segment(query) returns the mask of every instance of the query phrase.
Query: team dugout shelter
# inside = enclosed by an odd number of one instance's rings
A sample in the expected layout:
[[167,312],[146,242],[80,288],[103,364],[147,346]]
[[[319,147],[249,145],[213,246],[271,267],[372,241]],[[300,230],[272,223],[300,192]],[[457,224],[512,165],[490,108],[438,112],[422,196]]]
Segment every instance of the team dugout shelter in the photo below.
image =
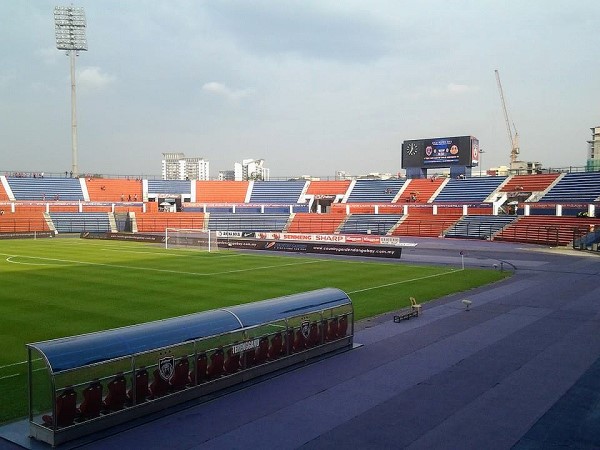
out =
[[402,142],[401,167],[406,170],[407,178],[427,178],[429,169],[450,168],[450,176],[453,178],[470,177],[472,168],[479,165],[479,157],[480,151],[478,139],[472,136],[459,136],[455,137],[446,137],[409,140]]
[[295,365],[330,354],[351,349],[353,345],[354,313],[351,299],[342,291],[335,288],[326,288],[307,292],[105,331],[28,344],[29,398],[29,433],[31,437],[55,446],[191,400],[208,399],[222,391],[261,376],[265,377]]

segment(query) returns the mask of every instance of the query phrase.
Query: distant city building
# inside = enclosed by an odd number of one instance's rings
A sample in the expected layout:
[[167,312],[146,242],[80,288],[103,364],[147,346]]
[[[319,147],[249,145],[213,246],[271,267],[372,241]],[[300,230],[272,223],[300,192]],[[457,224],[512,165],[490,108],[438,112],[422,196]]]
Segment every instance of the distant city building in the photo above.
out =
[[162,166],[162,180],[209,180],[209,161],[206,161],[202,158],[195,157],[191,158],[186,158],[184,153],[163,153]]
[[541,173],[542,169],[542,165],[540,162],[526,161],[515,161],[510,163],[510,175],[521,175]]
[[595,127],[591,128],[592,134],[592,140],[588,141],[588,149],[587,162],[586,166],[587,170],[591,170],[595,171],[600,170],[600,125]]
[[382,180],[386,180],[394,178],[398,177],[397,176],[390,173],[385,173],[373,172],[368,174],[359,176],[358,179],[367,179]]
[[235,181],[235,171],[233,170],[220,170],[218,176],[218,180],[221,181]]
[[509,172],[509,170],[508,166],[503,165],[503,166],[489,168],[486,172],[487,175],[494,176],[508,176]]
[[[244,181],[248,180],[267,181],[270,179],[270,173],[269,169],[263,166],[265,160],[261,159],[256,160],[250,159],[246,159],[239,163],[234,163],[234,181]],[[222,171],[221,173],[229,175],[229,171]]]

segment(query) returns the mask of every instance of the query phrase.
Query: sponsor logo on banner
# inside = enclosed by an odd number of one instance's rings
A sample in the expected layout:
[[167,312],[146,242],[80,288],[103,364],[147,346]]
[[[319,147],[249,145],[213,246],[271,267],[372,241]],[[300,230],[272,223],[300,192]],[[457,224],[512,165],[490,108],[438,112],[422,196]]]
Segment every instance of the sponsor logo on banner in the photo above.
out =
[[159,374],[163,380],[168,381],[173,377],[174,373],[174,356],[167,356],[160,359],[158,364]]
[[316,241],[338,242],[343,242],[346,240],[346,236],[336,235],[316,235],[315,238]]
[[400,242],[400,238],[396,237],[387,237],[383,236],[379,238],[382,245],[391,245],[403,247],[416,247],[418,243],[406,243]]
[[243,237],[243,233],[242,232],[230,231],[217,231],[216,233],[217,237]]
[[362,241],[362,238],[358,237],[351,236],[347,236],[346,239],[346,241],[351,243],[360,242]]
[[380,239],[377,235],[377,237],[368,236],[364,236],[363,238],[363,242],[368,243],[378,244],[380,243]]
[[286,233],[283,235],[283,239],[291,240],[295,240],[308,241],[313,240],[313,235],[309,234],[294,234]]

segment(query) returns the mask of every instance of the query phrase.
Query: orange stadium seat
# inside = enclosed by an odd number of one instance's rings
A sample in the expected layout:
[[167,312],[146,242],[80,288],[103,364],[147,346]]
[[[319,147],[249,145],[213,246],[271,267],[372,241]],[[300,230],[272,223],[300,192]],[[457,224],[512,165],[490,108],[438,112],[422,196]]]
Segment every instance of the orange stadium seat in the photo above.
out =
[[45,207],[20,207],[15,209],[15,214],[4,208],[4,214],[0,214],[0,233],[16,232],[49,231],[50,229],[44,215]]
[[502,192],[543,192],[558,178],[559,174],[557,173],[551,173],[549,174],[523,175],[516,175],[510,178],[506,184],[501,189]]
[[408,184],[404,189],[402,195],[398,198],[397,203],[426,203],[431,199],[433,195],[441,185],[444,180],[443,178],[427,178],[423,179],[413,179],[409,180]]
[[440,236],[443,232],[454,224],[461,217],[463,212],[462,207],[453,208],[447,207],[438,207],[438,214],[433,215],[433,209],[430,207],[409,206],[408,213],[398,226],[393,230],[392,235],[397,236],[413,236],[436,237]]
[[150,212],[144,213],[136,213],[136,220],[138,231],[143,232],[164,232],[167,227],[173,228],[196,229],[204,229],[205,215],[202,213],[188,213],[184,212],[180,213]]
[[351,182],[350,180],[338,180],[334,181],[320,180],[310,181],[310,183],[306,193],[308,195],[345,195]]
[[287,232],[292,233],[303,233],[326,234],[331,234],[335,232],[344,219],[344,216],[337,214],[326,214],[304,213],[296,213],[287,229]]
[[143,201],[143,186],[141,180],[118,179],[102,178],[86,178],[86,184],[90,200],[98,202],[102,201],[117,202],[139,202]]
[[235,204],[244,203],[250,182],[244,181],[210,181],[196,181],[196,203],[226,203]]

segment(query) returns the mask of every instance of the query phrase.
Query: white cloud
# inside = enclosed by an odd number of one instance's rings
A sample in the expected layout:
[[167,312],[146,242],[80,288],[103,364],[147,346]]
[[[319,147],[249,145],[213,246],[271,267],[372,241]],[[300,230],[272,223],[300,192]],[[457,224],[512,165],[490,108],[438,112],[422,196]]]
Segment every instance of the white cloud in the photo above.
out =
[[45,64],[49,65],[53,65],[57,63],[61,58],[65,60],[65,52],[59,50],[54,47],[49,47],[37,50],[36,53]]
[[254,90],[252,89],[234,90],[221,83],[217,82],[209,82],[202,85],[202,90],[209,93],[222,96],[232,101],[236,101],[254,94]]
[[479,91],[479,87],[453,83],[449,83],[444,87],[440,86],[426,87],[416,87],[413,92],[408,97],[414,99],[431,98],[444,98],[452,96],[457,96]]
[[13,73],[0,73],[0,87],[8,86],[12,81],[16,80],[16,75]]
[[463,94],[471,92],[478,91],[479,89],[478,87],[461,84],[449,83],[446,88],[446,91],[451,94]]
[[89,90],[96,90],[104,88],[115,81],[117,77],[102,72],[99,67],[85,67],[77,71],[77,83],[82,89]]

